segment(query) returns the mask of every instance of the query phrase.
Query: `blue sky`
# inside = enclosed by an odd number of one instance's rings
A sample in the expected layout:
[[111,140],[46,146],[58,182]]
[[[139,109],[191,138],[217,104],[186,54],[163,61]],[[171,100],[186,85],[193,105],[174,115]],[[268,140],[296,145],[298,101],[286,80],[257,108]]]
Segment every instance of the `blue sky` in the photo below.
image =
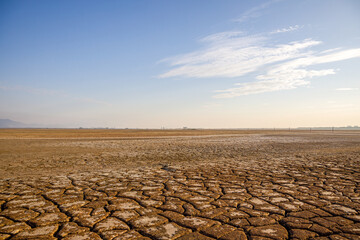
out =
[[221,1],[15,1],[0,1],[0,118],[8,118],[18,121],[60,127],[129,127],[133,128],[188,127],[221,128],[329,126],[360,125],[360,2],[356,0],[311,0]]

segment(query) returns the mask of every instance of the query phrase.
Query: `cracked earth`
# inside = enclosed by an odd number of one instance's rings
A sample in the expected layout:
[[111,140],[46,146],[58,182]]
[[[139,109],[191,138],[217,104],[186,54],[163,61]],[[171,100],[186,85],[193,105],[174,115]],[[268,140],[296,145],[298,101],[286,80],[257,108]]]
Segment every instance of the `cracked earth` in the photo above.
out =
[[[268,134],[244,134],[224,136],[174,137],[143,139],[124,139],[32,140],[6,139],[1,141],[2,148],[0,153],[3,176],[0,180],[0,239],[198,239],[360,239],[360,137],[358,133]],[[17,145],[21,150],[39,147],[44,150],[29,155],[18,153],[11,146]],[[77,155],[65,149],[78,149]],[[28,168],[35,164],[38,168]],[[34,161],[27,161],[32,156]]]

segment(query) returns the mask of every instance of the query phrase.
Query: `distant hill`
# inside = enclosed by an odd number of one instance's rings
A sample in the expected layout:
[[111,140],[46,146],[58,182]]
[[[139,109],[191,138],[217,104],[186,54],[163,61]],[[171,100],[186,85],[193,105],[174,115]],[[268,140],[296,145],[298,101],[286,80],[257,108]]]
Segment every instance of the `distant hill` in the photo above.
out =
[[32,127],[31,125],[15,121],[8,119],[0,119],[0,128],[25,128]]

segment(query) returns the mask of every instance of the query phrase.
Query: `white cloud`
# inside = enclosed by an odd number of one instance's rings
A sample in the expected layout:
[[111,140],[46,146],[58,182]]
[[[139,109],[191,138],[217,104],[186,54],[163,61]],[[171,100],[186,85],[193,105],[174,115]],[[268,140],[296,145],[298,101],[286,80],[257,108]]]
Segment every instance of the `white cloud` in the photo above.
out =
[[324,70],[317,71],[313,70],[310,71],[302,69],[298,69],[290,72],[283,72],[276,75],[261,75],[256,78],[259,79],[268,79],[263,81],[261,81],[235,84],[240,87],[229,88],[225,90],[221,90],[215,91],[221,93],[215,95],[214,98],[230,98],[245,95],[256,94],[260,93],[277,91],[281,90],[285,90],[294,89],[300,86],[308,85],[311,83],[306,79],[318,76],[324,76],[335,73],[332,69]]
[[214,98],[232,98],[237,96],[254,94],[283,90],[292,89],[302,85],[306,85],[310,82],[305,81],[301,80],[303,81],[264,81],[244,83],[241,83],[235,84],[241,87],[228,88],[230,89],[215,91],[221,93],[216,95],[215,94]]
[[296,25],[294,26],[290,26],[286,28],[278,29],[270,33],[272,34],[281,33],[295,31],[301,28],[302,28],[302,26]]
[[250,19],[259,17],[262,15],[261,11],[267,8],[273,4],[279,2],[283,0],[272,0],[267,2],[266,2],[252,8],[244,12],[239,18],[235,19],[235,22],[241,23],[250,20]]
[[320,44],[321,42],[308,39],[301,41],[286,44],[271,46],[266,46],[266,38],[261,36],[240,36],[226,32],[204,38],[204,41],[209,42],[207,47],[203,50],[184,55],[166,59],[165,61],[176,68],[174,68],[158,76],[162,78],[173,77],[189,77],[193,78],[216,77],[238,77],[254,71],[263,66],[268,64],[272,64],[277,62],[300,57],[307,54],[303,50],[312,46]]
[[335,90],[340,91],[355,91],[360,89],[358,88],[338,88]]
[[228,42],[230,40],[234,38],[239,37],[244,34],[240,31],[228,31],[226,32],[222,32],[210,35],[205,37],[201,39],[200,40],[204,42],[215,42],[224,41]]
[[233,31],[231,32],[221,32],[206,37],[200,40],[206,46],[201,50],[187,54],[168,58],[163,61],[169,64],[172,68],[158,77],[163,78],[175,77],[198,78],[209,78],[213,77],[222,78],[229,78],[240,77],[250,73],[258,73],[254,80],[249,82],[235,84],[235,87],[217,91],[215,98],[229,98],[237,96],[291,89],[310,84],[310,79],[314,77],[318,77],[330,75],[336,73],[335,69],[321,69],[319,70],[309,69],[311,66],[318,65],[350,59],[360,57],[360,48],[350,49],[345,50],[338,48],[315,52],[308,49],[323,43],[320,41],[309,39],[305,39],[301,41],[296,41],[283,44],[272,44],[271,38],[260,35],[245,36],[242,32]]
[[284,62],[275,66],[264,75],[259,75],[255,78],[261,81],[256,82],[238,83],[239,87],[230,88],[225,90],[219,91],[221,93],[214,96],[216,98],[229,98],[238,96],[283,90],[287,90],[310,84],[310,78],[331,75],[336,73],[334,69],[310,70],[304,68],[313,65],[326,63],[339,61],[353,58],[360,57],[360,49],[351,49],[336,52],[324,55],[317,56],[311,55]]

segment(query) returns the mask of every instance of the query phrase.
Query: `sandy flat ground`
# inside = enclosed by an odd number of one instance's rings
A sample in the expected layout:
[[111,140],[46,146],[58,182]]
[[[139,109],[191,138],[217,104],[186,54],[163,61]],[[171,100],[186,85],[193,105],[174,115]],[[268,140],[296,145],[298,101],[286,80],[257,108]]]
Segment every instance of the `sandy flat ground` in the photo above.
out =
[[0,220],[0,239],[27,239],[31,238],[62,239],[75,239],[81,237],[85,239],[287,239],[291,238],[306,239],[310,238],[327,239],[360,239],[360,133],[355,131],[312,131],[287,131],[163,130],[54,130],[18,129],[14,130],[0,130],[0,201],[1,205]]
[[156,166],[160,164],[177,165],[197,164],[203,161],[209,161],[230,160],[243,161],[254,158],[294,157],[295,155],[320,153],[321,158],[330,157],[334,154],[351,154],[359,151],[359,133],[355,131],[331,132],[279,131],[191,130],[159,130],[155,131],[147,130],[78,130],[68,129],[64,130],[58,129],[1,129],[0,134],[0,174],[1,178],[21,176],[46,175],[84,171],[90,171],[96,169],[110,169],[129,168],[147,166]]

